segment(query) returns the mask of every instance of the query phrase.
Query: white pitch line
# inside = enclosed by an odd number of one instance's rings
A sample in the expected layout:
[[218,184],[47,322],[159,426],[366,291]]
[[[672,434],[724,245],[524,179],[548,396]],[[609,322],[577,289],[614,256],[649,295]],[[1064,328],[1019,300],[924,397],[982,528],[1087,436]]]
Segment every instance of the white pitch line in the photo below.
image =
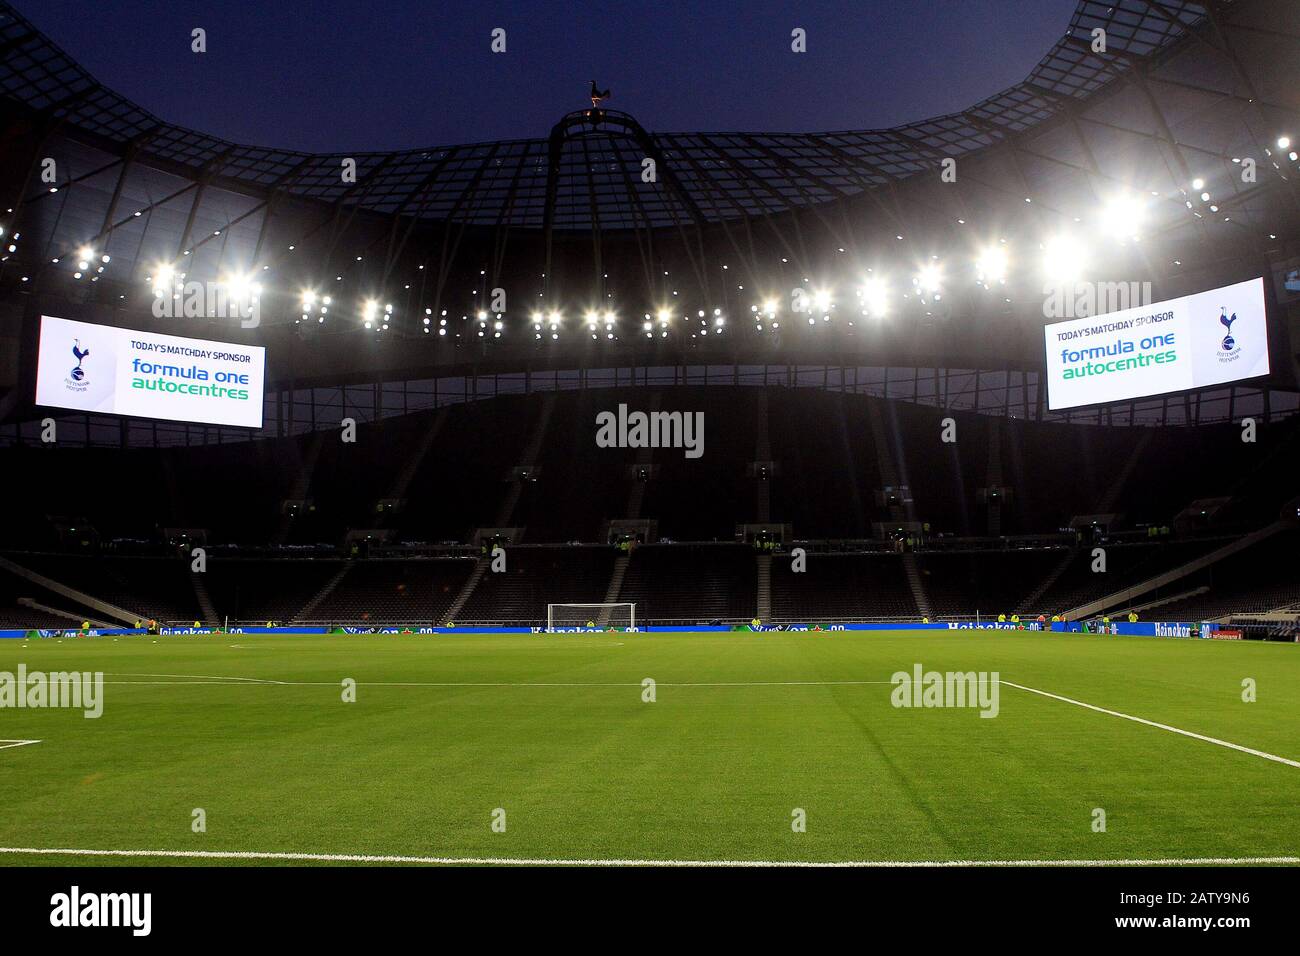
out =
[[1300,865],[1300,856],[1229,858],[1190,858],[1043,860],[885,860],[829,861],[620,859],[567,859],[492,857],[488,858],[322,853],[178,850],[134,850],[0,847],[0,853],[45,856],[72,856],[224,860],[326,862],[380,864],[620,867],[654,866],[675,867],[740,867],[853,868],[870,867],[893,868],[1008,867],[1200,866],[1210,865]]
[[41,743],[41,740],[23,740],[13,739],[11,740],[0,740],[0,749],[6,749]]
[[[205,675],[109,673],[110,677],[135,677],[168,678],[162,681],[133,680],[129,681],[105,681],[109,684],[153,686],[272,686],[335,687],[339,682],[321,681],[314,682],[277,680],[242,677],[220,677]],[[510,687],[567,688],[590,687],[642,687],[639,682],[417,682],[359,681],[357,686],[378,687]],[[753,681],[731,682],[657,682],[657,686],[668,687],[846,686],[886,685],[894,682],[882,680],[845,680],[841,681]]]
[[1294,760],[1234,743],[1143,718],[1108,709],[1070,698],[1007,681],[1001,680],[1001,684],[1088,709],[1104,714],[1121,718],[1220,746],[1290,766],[1300,768],[1300,761]]
[[283,682],[273,680],[238,676],[200,675],[166,674],[123,672],[108,672],[107,676],[122,677],[134,677],[165,678],[189,681],[213,681],[227,683],[237,682],[255,684],[278,684]]

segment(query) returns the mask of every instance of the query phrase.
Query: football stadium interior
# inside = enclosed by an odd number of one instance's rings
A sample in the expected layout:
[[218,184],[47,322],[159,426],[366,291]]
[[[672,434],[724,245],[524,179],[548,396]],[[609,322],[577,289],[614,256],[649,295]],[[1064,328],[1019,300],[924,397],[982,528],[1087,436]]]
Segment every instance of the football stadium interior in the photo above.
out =
[[[349,820],[383,853],[409,851],[411,819],[373,820],[365,779],[388,780],[387,807],[419,805],[395,751],[452,713],[465,735],[439,795],[447,806],[493,801],[491,782],[510,778],[536,822],[507,853],[521,858],[874,859],[1293,857],[1297,658],[1300,529],[1300,6],[1290,0],[1084,0],[1025,80],[961,111],[886,129],[809,133],[659,132],[594,97],[529,138],[388,152],[308,153],[228,142],[154,115],[99,82],[9,3],[0,2],[0,446],[7,501],[0,542],[0,644],[69,663],[80,653],[123,681],[182,674],[201,709],[167,729],[168,687],[120,688],[141,725],[207,742],[209,764],[258,817],[218,848],[358,850],[327,836]],[[1072,699],[1015,698],[1049,717],[981,744],[982,722],[945,717],[949,743],[976,751],[986,825],[972,828],[938,795],[928,812],[869,787],[895,817],[890,839],[865,838],[858,808],[802,845],[750,836],[781,774],[818,777],[821,807],[844,807],[857,780],[835,718],[858,688],[833,688],[834,706],[763,687],[744,699],[716,686],[674,731],[700,744],[678,760],[596,695],[589,722],[557,692],[549,718],[506,691],[407,716],[392,702],[387,765],[347,765],[353,789],[273,823],[274,775],[300,782],[359,739],[332,716],[313,738],[271,739],[288,718],[239,681],[332,682],[343,654],[359,680],[446,682],[639,682],[653,664],[672,682],[849,681],[914,659],[1001,670]],[[1083,793],[1098,765],[1076,753],[1074,696],[1184,727],[1194,723],[1192,693],[1158,684],[1170,667],[1202,691],[1221,676],[1215,665],[1292,684],[1263,719],[1206,709],[1207,733],[1259,747],[1268,761],[1179,737],[1163,791],[1242,801],[1240,829],[1221,833],[1187,805],[1100,848],[1045,821],[1066,797],[1024,798],[1063,759]],[[1141,369],[1098,374],[1070,399],[1055,367],[1073,329],[1128,315],[1153,325],[1204,298],[1212,378],[1141,382]],[[583,801],[556,793],[604,760],[610,794],[654,763],[669,776],[660,795],[726,796],[725,775],[750,791],[726,826],[666,825],[670,807],[626,797],[597,833],[567,838]],[[38,819],[32,806],[2,835],[7,846],[175,846],[166,831],[124,809],[116,830]],[[1135,763],[1149,729],[1116,720],[1099,765],[1145,800]],[[469,810],[445,840],[415,847],[430,858],[502,855]],[[230,754],[188,722],[224,719],[236,693],[264,724]],[[831,742],[820,769],[772,743],[799,711]],[[223,348],[253,356],[235,391],[188,385]],[[491,735],[529,726],[516,755],[541,775],[481,756]],[[885,705],[862,723],[924,752],[921,734]],[[0,745],[61,736],[57,729],[13,725]],[[125,809],[142,781],[116,780],[100,798]],[[188,771],[175,768],[159,799],[183,804]],[[923,760],[880,754],[901,778],[927,773]],[[1258,323],[1226,297],[1254,282]],[[0,763],[44,759],[45,745],[0,750]],[[1003,750],[1036,754],[1000,785]],[[1027,827],[994,809],[1011,803],[1044,818]],[[1219,768],[1229,758],[1243,762],[1229,795]],[[1253,654],[1246,671],[1210,654]],[[770,641],[730,658],[727,642]]]

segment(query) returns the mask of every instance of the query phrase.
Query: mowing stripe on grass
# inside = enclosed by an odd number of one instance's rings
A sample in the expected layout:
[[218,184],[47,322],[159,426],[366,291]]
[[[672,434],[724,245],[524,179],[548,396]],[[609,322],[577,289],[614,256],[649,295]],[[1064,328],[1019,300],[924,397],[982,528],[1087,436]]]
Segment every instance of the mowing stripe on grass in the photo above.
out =
[[1001,684],[1088,709],[1104,714],[1121,718],[1220,746],[1294,767],[1300,768],[1300,762],[1216,738],[1200,734],[1143,718],[1108,709],[1070,698],[1003,680]]
[[783,867],[814,868],[875,867],[889,868],[982,867],[1062,867],[1232,865],[1300,865],[1300,857],[1194,858],[1173,858],[1101,860],[929,860],[917,861],[895,860],[829,861],[605,859],[490,858],[319,853],[179,850],[124,850],[0,847],[0,854],[69,856],[321,862],[384,864],[542,866],[609,867],[661,866],[670,867]]

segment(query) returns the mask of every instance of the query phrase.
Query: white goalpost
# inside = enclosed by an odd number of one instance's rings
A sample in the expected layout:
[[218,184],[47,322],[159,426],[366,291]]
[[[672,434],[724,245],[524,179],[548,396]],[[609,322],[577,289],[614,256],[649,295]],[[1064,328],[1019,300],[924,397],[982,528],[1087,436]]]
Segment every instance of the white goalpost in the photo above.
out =
[[547,605],[547,632],[561,631],[592,626],[603,628],[611,627],[623,630],[634,630],[636,626],[636,604],[632,602],[613,602],[609,603],[556,603]]

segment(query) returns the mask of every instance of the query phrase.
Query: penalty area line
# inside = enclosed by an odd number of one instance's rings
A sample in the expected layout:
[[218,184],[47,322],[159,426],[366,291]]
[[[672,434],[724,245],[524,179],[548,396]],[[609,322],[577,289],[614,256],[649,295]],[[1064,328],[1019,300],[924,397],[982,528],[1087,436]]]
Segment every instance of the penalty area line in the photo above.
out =
[[1254,865],[1300,865],[1300,857],[1189,858],[1043,860],[882,860],[834,861],[617,859],[568,859],[492,857],[488,858],[328,853],[179,850],[133,850],[0,847],[0,855],[71,856],[138,858],[175,858],[205,860],[324,862],[372,864],[471,865],[496,866],[661,867],[854,868],[1059,867]]
[[1003,680],[1001,684],[1104,714],[1120,718],[1223,747],[1300,769],[1300,761],[1294,760],[1213,737],[1186,730],[1158,722],[1112,710],[1067,697]]
[[42,740],[0,739],[0,750],[19,747],[27,745],[40,744]]

